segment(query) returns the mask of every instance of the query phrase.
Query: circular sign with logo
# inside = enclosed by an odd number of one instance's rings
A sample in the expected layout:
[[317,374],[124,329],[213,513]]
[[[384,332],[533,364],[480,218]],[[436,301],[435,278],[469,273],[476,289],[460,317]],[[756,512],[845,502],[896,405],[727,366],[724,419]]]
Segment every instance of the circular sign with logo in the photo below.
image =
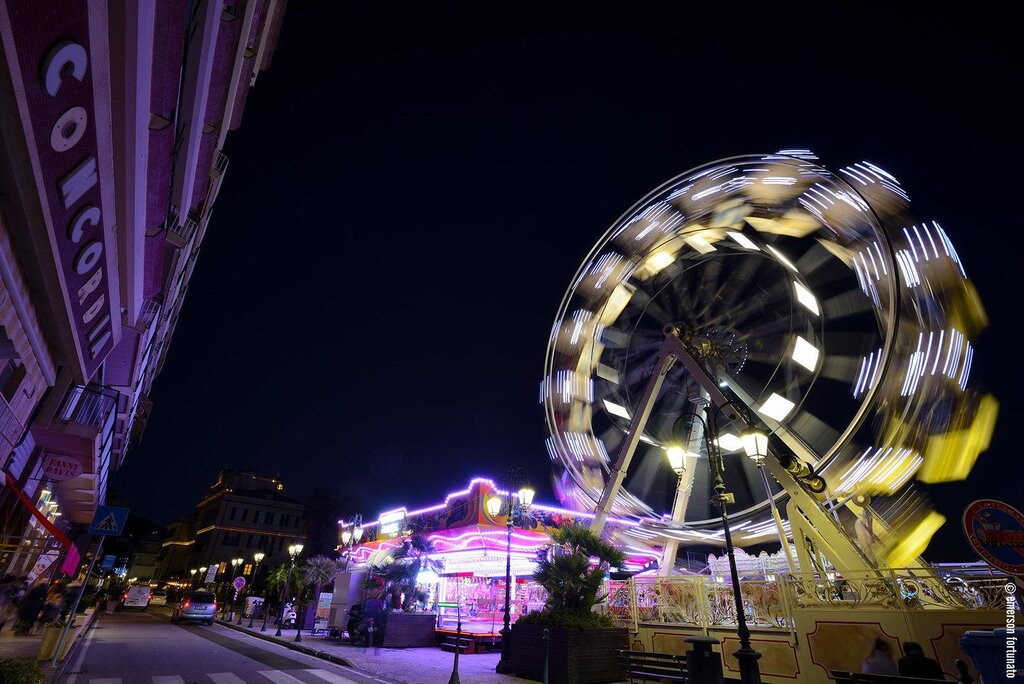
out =
[[55,454],[46,454],[43,460],[43,475],[53,482],[59,482],[75,478],[82,474],[83,470],[82,463],[77,459],[70,456]]
[[966,508],[963,518],[963,526],[966,537],[976,552],[991,565],[1012,575],[1024,575],[1024,514],[1004,502],[984,499],[975,501]]
[[246,585],[246,580],[244,576],[239,576],[234,579],[233,583],[233,587],[238,590],[240,590]]

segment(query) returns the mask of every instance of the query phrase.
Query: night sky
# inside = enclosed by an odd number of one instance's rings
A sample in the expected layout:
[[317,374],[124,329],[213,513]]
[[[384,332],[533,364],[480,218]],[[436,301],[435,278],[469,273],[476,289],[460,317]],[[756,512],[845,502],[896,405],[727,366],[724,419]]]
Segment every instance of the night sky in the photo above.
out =
[[529,469],[541,500],[552,501],[539,392],[546,343],[558,304],[577,266],[604,230],[630,205],[665,180],[706,161],[741,154],[806,146],[831,168],[867,158],[895,174],[910,192],[917,217],[940,220],[957,247],[991,317],[972,371],[1002,402],[995,440],[967,482],[930,488],[934,504],[950,519],[927,554],[935,560],[970,559],[958,521],[967,502],[985,496],[1023,503],[1010,431],[1020,411],[1015,289],[1019,243],[1020,53],[1007,16],[895,15],[887,9],[809,7],[786,15],[719,2],[695,14],[690,3],[660,9],[619,6],[615,13],[552,11],[550,6],[404,7],[391,3],[291,2],[273,65],[251,91],[241,128],[228,137],[230,165],[167,360],[153,390],[154,410],[145,437],[112,482],[136,512],[163,524],[189,512],[222,466],[280,473],[291,495],[304,499],[315,485],[367,498],[367,518],[388,507],[433,503],[474,477],[519,464]]

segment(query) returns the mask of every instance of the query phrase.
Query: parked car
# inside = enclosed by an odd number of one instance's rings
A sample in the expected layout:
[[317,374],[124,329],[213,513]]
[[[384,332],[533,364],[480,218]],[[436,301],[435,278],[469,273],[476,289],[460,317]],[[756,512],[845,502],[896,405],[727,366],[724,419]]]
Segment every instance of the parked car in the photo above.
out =
[[149,603],[151,598],[151,588],[147,585],[131,585],[127,590],[123,596],[122,605],[126,608],[140,608],[144,609]]
[[167,604],[167,592],[163,590],[153,590],[150,598],[149,605],[156,606],[163,606]]
[[215,595],[208,591],[192,591],[185,594],[182,600],[175,606],[172,616],[172,622],[189,621],[204,622],[208,625],[212,625],[217,609],[217,603]]

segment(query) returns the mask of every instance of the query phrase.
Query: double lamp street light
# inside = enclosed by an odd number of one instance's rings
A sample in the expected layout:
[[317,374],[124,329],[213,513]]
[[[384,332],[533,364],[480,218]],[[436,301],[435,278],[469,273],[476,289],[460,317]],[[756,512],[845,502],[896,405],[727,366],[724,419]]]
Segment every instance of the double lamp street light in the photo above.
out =
[[[285,588],[284,600],[281,606],[278,627],[275,636],[281,636],[282,632],[281,628],[284,623],[285,615],[285,604],[290,600],[290,586],[291,578],[295,565],[296,559],[303,549],[303,544],[293,544],[288,547],[288,553],[290,557],[290,563]],[[300,643],[301,639],[300,629],[298,629],[295,641]],[[296,626],[300,627],[298,614],[296,612]]]
[[[536,492],[526,483],[522,469],[514,469],[508,473],[506,501],[499,495],[491,496],[485,503],[488,514],[494,519],[502,512],[503,506],[506,513],[507,541],[504,615],[501,648],[501,657],[496,668],[497,673],[508,673],[510,664],[512,579],[511,580],[511,543],[516,515],[525,516],[528,512]],[[513,491],[517,483],[521,485],[517,493]]]
[[[751,647],[749,629],[747,625],[726,505],[735,502],[734,495],[726,491],[724,480],[725,465],[718,438],[719,432],[718,420],[723,411],[733,421],[740,419],[748,426],[741,431],[740,440],[745,453],[761,468],[768,453],[768,435],[755,427],[743,409],[731,401],[720,406],[712,403],[705,407],[706,420],[695,412],[686,412],[677,419],[672,428],[672,443],[667,450],[667,457],[672,468],[682,478],[687,456],[696,456],[679,446],[676,437],[680,423],[689,418],[697,419],[702,427],[702,438],[707,454],[714,491],[711,502],[720,509],[728,560],[732,578],[732,586],[737,618],[737,634],[740,640],[740,648],[732,654],[738,659],[741,684],[761,684],[758,660],[762,655]],[[768,495],[774,509],[774,501],[769,490]],[[675,559],[666,559],[671,563]]]

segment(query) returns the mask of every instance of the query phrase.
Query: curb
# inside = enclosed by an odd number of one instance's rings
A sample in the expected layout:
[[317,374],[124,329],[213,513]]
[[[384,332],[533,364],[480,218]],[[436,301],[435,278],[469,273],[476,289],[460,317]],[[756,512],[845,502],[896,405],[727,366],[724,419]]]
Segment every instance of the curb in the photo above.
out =
[[283,641],[275,637],[264,634],[259,632],[255,632],[245,627],[241,627],[227,621],[216,619],[215,622],[239,632],[245,633],[268,642],[274,643],[292,650],[311,656],[326,660],[334,664],[350,668],[358,671],[362,671],[344,659],[331,653],[304,646],[293,642]]

